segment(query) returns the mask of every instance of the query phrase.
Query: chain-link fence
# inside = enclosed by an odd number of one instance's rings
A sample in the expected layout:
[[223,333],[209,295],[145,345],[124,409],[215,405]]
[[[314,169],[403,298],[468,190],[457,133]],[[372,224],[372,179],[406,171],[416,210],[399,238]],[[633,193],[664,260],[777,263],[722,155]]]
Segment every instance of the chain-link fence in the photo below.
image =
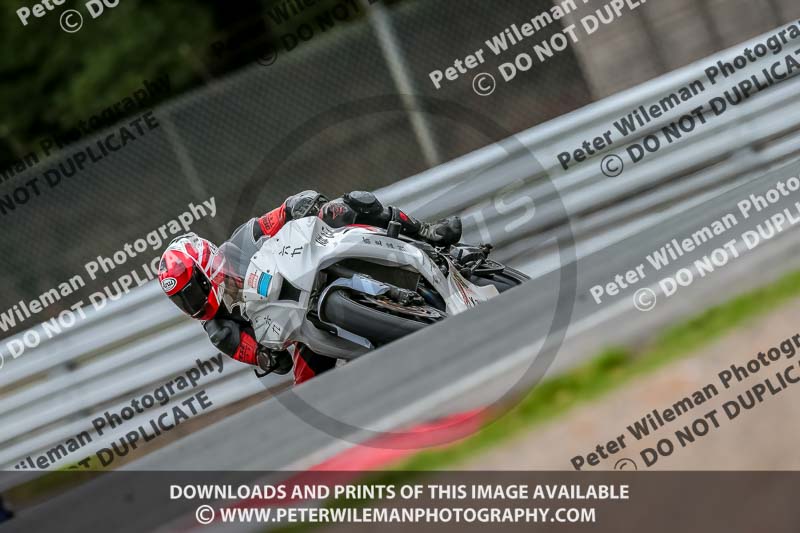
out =
[[[350,0],[319,1],[312,12],[276,18],[275,11],[259,14],[267,26],[272,49],[235,74],[217,80],[210,50],[219,43],[210,37],[206,50],[186,48],[176,51],[208,83],[154,110],[152,118],[126,127],[127,134],[116,128],[67,148],[4,179],[0,186],[0,217],[5,254],[0,257],[0,271],[5,281],[0,313],[10,314],[17,302],[27,303],[78,274],[87,285],[76,292],[63,290],[60,299],[35,314],[23,327],[50,317],[133,270],[145,280],[149,271],[143,266],[161,253],[155,245],[92,279],[83,266],[99,256],[108,257],[185,212],[189,206],[215,197],[216,218],[204,217],[190,228],[219,241],[246,218],[268,210],[296,191],[312,187],[332,196],[354,189],[376,189],[493,142],[472,127],[437,114],[437,100],[454,102],[514,133],[580,107],[592,100],[636,84],[787,21],[800,9],[792,0],[650,2],[499,88],[489,97],[475,93],[472,80],[478,72],[497,72],[498,64],[513,60],[514,52],[493,57],[436,90],[428,75],[487,47],[486,41],[568,2],[509,0],[500,3],[477,0],[439,1],[409,0],[387,3]],[[576,11],[539,28],[535,41],[544,41],[603,5],[578,1]],[[228,53],[249,45],[246,40],[226,43]],[[7,321],[0,337],[21,329]],[[126,139],[128,144],[115,151],[108,148]],[[754,11],[752,16],[731,16],[741,10]]]
[[[187,205],[215,197],[217,217],[200,220],[192,229],[220,240],[248,217],[272,208],[293,192],[312,187],[333,196],[354,189],[374,189],[429,168],[400,92],[383,52],[370,12],[385,6],[327,0],[316,7],[321,17],[306,16],[277,25],[271,30],[278,43],[277,57],[262,59],[227,79],[209,78],[207,85],[154,111],[159,126],[142,134],[128,126],[135,138],[122,149],[104,155],[94,139],[78,143],[0,184],[0,196],[11,195],[13,207],[7,201],[2,218],[4,253],[0,265],[6,284],[0,311],[4,312],[20,300],[31,300],[79,273],[88,286],[47,307],[36,318],[44,319],[135,269],[145,278],[144,264],[161,252],[149,249],[92,281],[83,266],[98,256],[108,257],[187,210]],[[499,122],[511,133],[588,103],[589,93],[574,57],[568,54],[515,86],[502,98],[483,99],[474,93],[468,81],[451,90],[437,92],[428,81],[428,71],[447,67],[481,43],[488,31],[500,31],[510,20],[548,9],[548,0],[506,2],[501,9],[493,3],[472,0],[457,2],[409,2],[392,4],[389,15],[413,89],[426,97],[454,100]],[[499,139],[487,139],[463,125],[423,112],[441,160],[447,160]],[[181,51],[201,74],[214,71],[201,50]],[[248,199],[247,213],[237,209],[246,183],[257,183],[256,194]],[[381,106],[360,113],[358,102],[383,96]],[[73,174],[74,155],[83,153],[88,146],[94,150]],[[325,114],[344,104],[350,104],[341,113]],[[98,137],[102,141],[117,130],[113,128]],[[305,33],[302,26],[313,28],[313,37]]]

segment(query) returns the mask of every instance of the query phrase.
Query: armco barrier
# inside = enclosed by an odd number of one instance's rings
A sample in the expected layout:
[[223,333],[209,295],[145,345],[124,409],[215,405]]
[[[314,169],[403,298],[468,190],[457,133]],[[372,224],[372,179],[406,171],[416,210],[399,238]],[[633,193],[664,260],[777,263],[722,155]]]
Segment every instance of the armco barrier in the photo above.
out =
[[[383,202],[398,205],[424,218],[461,212],[467,224],[467,240],[480,240],[482,229],[497,237],[497,256],[535,275],[558,266],[555,252],[546,248],[546,237],[564,235],[568,224],[576,239],[579,256],[610,244],[746,181],[775,164],[800,154],[800,80],[790,78],[751,98],[636,165],[628,165],[623,174],[611,179],[602,174],[599,161],[608,154],[624,155],[624,144],[616,144],[612,149],[564,172],[554,156],[612,128],[611,123],[640,105],[648,105],[696,79],[704,79],[704,69],[718,60],[729,60],[743,50],[747,43],[516,135],[517,142],[491,145],[376,192]],[[92,430],[90,420],[186,370],[198,358],[208,358],[215,353],[198,325],[181,316],[151,283],[93,313],[69,330],[16,358],[4,347],[0,350],[4,363],[0,376],[0,462],[10,469],[27,455],[39,454],[79,432]],[[264,390],[245,366],[226,359],[225,371],[203,383],[215,410]],[[624,141],[629,143],[655,132],[724,89],[759,72],[775,58],[767,57],[663,116]],[[520,215],[486,208],[498,196],[507,195],[510,188],[533,199],[537,211],[531,222],[503,232]],[[85,456],[128,431],[125,424],[82,449]],[[554,183],[561,199],[542,194],[545,179]],[[53,467],[68,464],[73,456],[54,463]],[[530,154],[534,155],[540,168],[532,168]],[[507,147],[524,145],[525,153]],[[563,202],[567,217],[562,214],[558,201]]]

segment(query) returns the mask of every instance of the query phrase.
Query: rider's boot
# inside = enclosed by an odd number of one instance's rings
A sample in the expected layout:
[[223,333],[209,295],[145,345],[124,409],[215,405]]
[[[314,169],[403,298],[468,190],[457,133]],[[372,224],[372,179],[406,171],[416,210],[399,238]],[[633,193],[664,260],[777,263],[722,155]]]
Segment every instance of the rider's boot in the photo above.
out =
[[390,206],[384,207],[371,192],[355,191],[344,196],[342,201],[358,213],[357,220],[385,227],[392,221],[399,222],[403,234],[413,238],[418,238],[437,246],[448,246],[456,243],[460,240],[462,233],[462,225],[459,217],[453,216],[431,223],[421,221],[407,214],[397,207]]
[[447,246],[458,243],[462,235],[462,225],[460,217],[456,216],[452,216],[432,223],[423,222],[419,230],[418,236],[424,240],[437,246]]
[[391,212],[391,220],[400,222],[401,226],[401,232],[406,235],[413,238],[418,238],[436,246],[447,246],[458,243],[461,238],[462,232],[462,224],[459,216],[453,216],[442,219],[436,222],[426,222],[420,221],[408,215],[401,210],[395,207],[388,207],[387,210]]

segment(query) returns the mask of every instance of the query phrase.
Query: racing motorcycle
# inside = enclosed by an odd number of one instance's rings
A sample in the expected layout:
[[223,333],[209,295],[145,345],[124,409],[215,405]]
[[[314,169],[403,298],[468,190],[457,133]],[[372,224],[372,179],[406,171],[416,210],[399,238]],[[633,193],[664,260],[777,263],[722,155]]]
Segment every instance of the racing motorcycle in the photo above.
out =
[[338,359],[348,360],[466,310],[522,283],[529,278],[523,273],[489,259],[491,245],[474,246],[463,244],[442,248],[400,235],[400,224],[392,221],[387,229],[355,224],[342,228],[333,228],[317,217],[304,217],[287,223],[275,236],[260,241],[258,251],[251,257],[240,260],[237,274],[243,313],[254,326],[257,341],[269,349],[282,350],[293,342],[303,343],[316,353]]

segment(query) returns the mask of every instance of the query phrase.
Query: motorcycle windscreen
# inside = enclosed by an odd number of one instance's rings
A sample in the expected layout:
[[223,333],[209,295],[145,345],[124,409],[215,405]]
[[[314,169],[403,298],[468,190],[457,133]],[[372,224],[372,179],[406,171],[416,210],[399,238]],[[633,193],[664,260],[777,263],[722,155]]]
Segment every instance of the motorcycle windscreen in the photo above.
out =
[[219,247],[219,252],[225,259],[223,270],[224,282],[223,284],[224,288],[223,299],[229,307],[232,303],[240,301],[246,273],[248,268],[251,257],[244,253],[240,247],[230,242],[225,242]]

